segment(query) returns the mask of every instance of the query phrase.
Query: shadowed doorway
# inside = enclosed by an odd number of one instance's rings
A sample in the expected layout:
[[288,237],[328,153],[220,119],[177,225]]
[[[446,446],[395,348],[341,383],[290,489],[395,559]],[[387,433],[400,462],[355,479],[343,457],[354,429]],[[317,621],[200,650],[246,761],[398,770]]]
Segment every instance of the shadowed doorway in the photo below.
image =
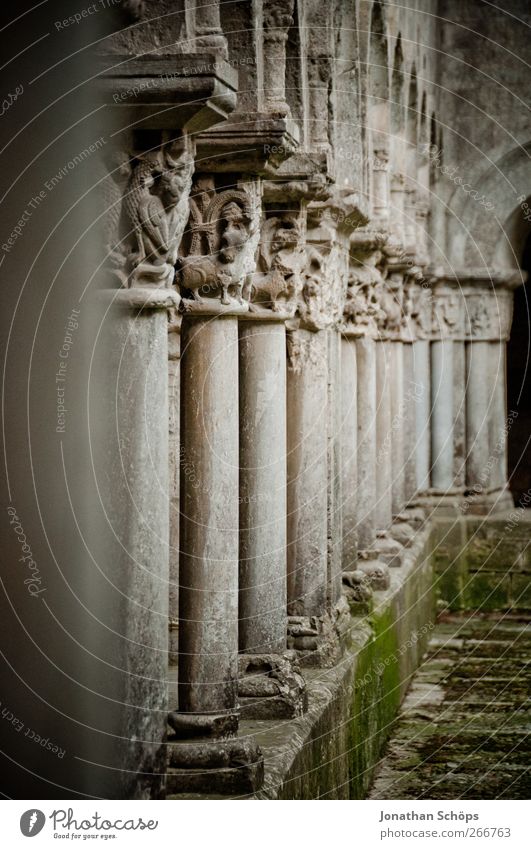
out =
[[[531,507],[531,320],[531,281],[526,282],[514,292],[514,312],[510,338],[507,350],[507,396],[508,410],[518,411],[518,415],[512,426],[508,436],[508,462],[509,484],[516,505]],[[531,279],[531,234],[529,234],[523,248],[521,267]]]

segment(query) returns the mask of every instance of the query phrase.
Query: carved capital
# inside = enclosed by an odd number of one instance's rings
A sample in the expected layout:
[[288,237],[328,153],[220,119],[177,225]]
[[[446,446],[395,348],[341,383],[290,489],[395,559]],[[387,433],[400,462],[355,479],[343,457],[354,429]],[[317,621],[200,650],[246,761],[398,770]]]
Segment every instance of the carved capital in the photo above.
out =
[[294,0],[263,0],[264,99],[265,97],[265,111],[287,118],[291,113],[290,108],[286,101],[285,92],[286,46],[288,38],[288,29],[293,23]]
[[468,287],[463,290],[464,306],[464,326],[465,338],[470,341],[506,341],[509,337],[512,319],[513,303],[513,293],[503,289],[497,290],[473,289]]
[[266,213],[261,225],[259,246],[257,256],[256,270],[251,276],[251,295],[250,312],[260,318],[294,318],[303,288],[303,270],[306,262],[305,243],[305,227],[303,214],[291,211]]
[[205,314],[248,312],[252,277],[255,270],[255,258],[259,237],[260,208],[257,183],[241,183],[237,188],[217,189],[212,175],[195,175],[189,202],[189,216],[187,229],[181,248],[176,277],[182,299],[181,308],[183,312]]
[[193,158],[185,139],[175,139],[162,143],[159,148],[145,153],[137,151],[131,153],[122,149],[116,149],[107,156],[106,171],[100,183],[103,201],[103,213],[100,220],[105,251],[104,271],[112,287],[169,287],[173,284],[175,262],[188,215],[188,199],[193,169]]
[[385,236],[381,234],[363,234],[359,230],[351,239],[351,249],[349,266],[348,285],[345,303],[343,332],[348,335],[377,337],[379,333],[379,324],[383,318],[381,307],[377,296],[377,286],[383,282],[383,278],[380,266],[383,256],[381,248],[385,242]]
[[348,255],[345,244],[339,239],[337,229],[321,218],[316,220],[309,217],[305,248],[305,258],[301,296],[298,303],[297,316],[299,326],[312,331],[318,331],[339,323],[342,317],[348,282]]
[[432,332],[435,338],[442,339],[461,338],[463,331],[462,323],[463,317],[463,305],[460,293],[457,288],[443,285],[434,287],[433,291],[432,310]]
[[407,331],[410,335],[410,341],[417,339],[430,339],[432,332],[432,294],[428,283],[421,275],[419,279],[408,278],[406,282],[404,294],[404,304],[405,320],[407,327]]

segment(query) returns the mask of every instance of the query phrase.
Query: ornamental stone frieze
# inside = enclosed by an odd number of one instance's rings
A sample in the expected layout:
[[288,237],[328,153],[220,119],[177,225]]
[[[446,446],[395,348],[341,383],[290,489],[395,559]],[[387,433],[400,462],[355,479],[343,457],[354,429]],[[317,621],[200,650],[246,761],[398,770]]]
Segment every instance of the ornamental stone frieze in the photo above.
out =
[[513,289],[521,283],[521,273],[517,271],[499,272],[495,270],[452,269],[449,273],[437,268],[432,276],[433,294],[433,334],[468,341],[506,341],[509,337],[512,318],[513,300]]
[[214,175],[195,175],[190,196],[188,225],[181,247],[176,277],[182,299],[181,308],[183,312],[212,314],[223,313],[240,313],[249,311],[249,299],[251,292],[251,276],[255,269],[255,259],[260,233],[259,225],[260,221],[259,184],[251,181],[239,183],[238,187],[216,188]]

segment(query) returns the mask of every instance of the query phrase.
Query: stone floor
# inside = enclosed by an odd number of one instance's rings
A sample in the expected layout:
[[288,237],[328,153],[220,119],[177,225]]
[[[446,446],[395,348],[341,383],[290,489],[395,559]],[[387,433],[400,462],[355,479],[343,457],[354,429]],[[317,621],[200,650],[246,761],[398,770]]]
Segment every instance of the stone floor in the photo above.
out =
[[531,613],[449,614],[442,617],[433,633],[425,659],[415,677],[395,723],[382,760],[377,768],[369,798],[376,799],[529,799],[531,790],[531,706],[530,697]]

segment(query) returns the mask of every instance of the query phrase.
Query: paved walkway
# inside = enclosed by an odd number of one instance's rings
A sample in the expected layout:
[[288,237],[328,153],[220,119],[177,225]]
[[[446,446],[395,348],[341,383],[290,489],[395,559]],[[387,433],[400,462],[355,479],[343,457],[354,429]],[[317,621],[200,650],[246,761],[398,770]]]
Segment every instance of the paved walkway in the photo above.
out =
[[481,614],[446,615],[435,628],[426,658],[414,678],[377,771],[369,799],[455,799],[530,798],[531,788],[531,669],[531,614]]

